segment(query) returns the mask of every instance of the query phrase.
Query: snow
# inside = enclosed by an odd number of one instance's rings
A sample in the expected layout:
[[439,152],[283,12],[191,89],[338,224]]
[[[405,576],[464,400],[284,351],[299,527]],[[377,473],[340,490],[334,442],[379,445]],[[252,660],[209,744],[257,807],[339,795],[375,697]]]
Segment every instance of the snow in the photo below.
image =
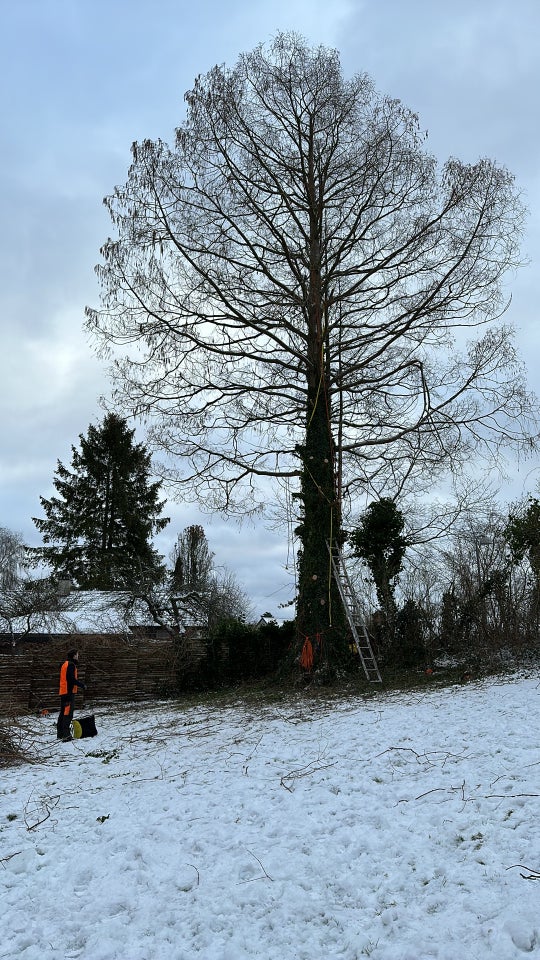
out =
[[57,744],[53,716],[26,719],[39,762],[0,771],[0,958],[83,960],[350,960],[458,960],[507,960],[540,955],[540,883],[531,879],[540,868],[540,751],[538,745],[539,675],[530,675],[421,692],[330,700],[304,693],[258,707],[243,701],[227,707],[163,704],[95,709],[99,737]]

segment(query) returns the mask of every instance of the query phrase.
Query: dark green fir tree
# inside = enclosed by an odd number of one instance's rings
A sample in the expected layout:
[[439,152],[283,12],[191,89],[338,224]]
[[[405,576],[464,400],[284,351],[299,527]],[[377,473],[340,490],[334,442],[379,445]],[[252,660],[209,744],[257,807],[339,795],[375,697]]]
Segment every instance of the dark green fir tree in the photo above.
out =
[[109,590],[129,588],[142,581],[148,584],[158,582],[164,575],[162,558],[153,547],[151,540],[153,534],[163,529],[169,521],[160,516],[164,505],[159,499],[161,482],[150,482],[151,459],[143,444],[134,442],[134,430],[129,429],[124,419],[110,412],[99,426],[90,425],[86,436],[79,435],[80,449],[72,448],[71,470],[58,461],[53,482],[58,495],[48,499],[40,497],[46,518],[32,518],[43,538],[44,546],[36,549],[35,554],[48,565],[58,579],[71,579],[79,588]]

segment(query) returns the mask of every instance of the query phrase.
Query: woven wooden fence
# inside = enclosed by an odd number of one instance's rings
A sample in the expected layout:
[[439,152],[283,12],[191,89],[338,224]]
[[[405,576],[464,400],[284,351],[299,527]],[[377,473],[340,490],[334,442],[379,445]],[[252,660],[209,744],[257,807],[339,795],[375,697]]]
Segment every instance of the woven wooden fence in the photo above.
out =
[[[70,646],[79,648],[79,676],[87,685],[86,693],[76,695],[76,708],[81,709],[96,701],[107,700],[118,701],[141,698],[158,698],[172,693],[176,687],[178,665],[173,645],[171,641],[149,642],[142,641],[132,645],[108,638],[86,636],[77,638]],[[44,643],[24,643],[13,651],[0,651],[0,714],[21,714],[40,709],[56,710],[58,706],[58,692],[59,670],[67,652],[66,641],[51,640]]]

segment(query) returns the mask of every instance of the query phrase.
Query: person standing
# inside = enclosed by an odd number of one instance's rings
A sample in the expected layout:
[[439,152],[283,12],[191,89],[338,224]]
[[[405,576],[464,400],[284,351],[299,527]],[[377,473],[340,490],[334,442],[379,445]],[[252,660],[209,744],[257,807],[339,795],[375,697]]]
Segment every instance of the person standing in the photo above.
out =
[[78,679],[78,660],[79,654],[78,650],[74,649],[68,652],[67,657],[60,669],[59,693],[60,697],[60,709],[57,724],[57,738],[67,742],[72,739],[70,726],[73,715],[75,696],[75,689],[86,689],[85,684]]

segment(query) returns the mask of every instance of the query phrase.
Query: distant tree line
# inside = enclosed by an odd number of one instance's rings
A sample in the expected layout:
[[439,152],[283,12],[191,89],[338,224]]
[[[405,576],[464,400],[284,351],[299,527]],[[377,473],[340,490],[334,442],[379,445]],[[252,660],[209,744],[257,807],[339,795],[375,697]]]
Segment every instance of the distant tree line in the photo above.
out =
[[[216,567],[203,527],[194,524],[179,533],[168,566],[151,545],[147,507],[153,510],[155,530],[163,528],[158,483],[149,483],[150,457],[119,418],[108,415],[100,428],[92,428],[81,442],[81,452],[74,451],[71,472],[59,464],[55,484],[59,496],[42,502],[47,518],[35,521],[47,544],[42,548],[26,549],[19,534],[0,527],[0,618],[5,634],[14,622],[31,624],[35,611],[60,616],[63,602],[58,592],[59,579],[70,579],[77,588],[120,589],[146,603],[153,616],[177,640],[186,617],[203,626],[207,653],[196,677],[186,672],[188,683],[209,686],[299,673],[296,622],[288,621],[280,626],[269,613],[258,625],[250,622],[249,601],[231,573]],[[348,535],[343,549],[352,565],[355,588],[381,669],[426,670],[440,663],[485,666],[507,659],[538,654],[540,617],[540,501],[532,496],[505,511],[492,505],[488,512],[470,511],[443,536],[425,544],[414,530],[414,516],[407,516],[390,497],[372,501]],[[347,626],[343,628],[350,653],[349,668],[360,666]],[[96,518],[100,518],[109,535],[96,536]],[[321,674],[325,665],[320,657],[314,661],[313,675]],[[118,508],[111,523],[114,504],[130,504],[124,515]],[[37,563],[46,565],[38,577],[31,572]],[[145,514],[137,532],[140,511]]]

